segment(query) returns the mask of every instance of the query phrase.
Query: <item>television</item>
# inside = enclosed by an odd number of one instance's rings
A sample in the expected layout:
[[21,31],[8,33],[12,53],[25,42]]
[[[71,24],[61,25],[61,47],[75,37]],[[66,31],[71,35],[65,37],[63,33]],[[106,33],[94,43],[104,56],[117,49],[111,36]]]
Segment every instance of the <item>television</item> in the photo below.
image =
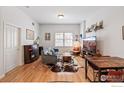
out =
[[83,51],[84,51],[89,54],[96,54],[96,36],[91,36],[93,37],[87,37],[83,39]]
[[39,56],[39,46],[37,44],[33,44],[32,47],[32,58],[35,57]]
[[39,47],[37,46],[39,45],[36,44],[32,45],[33,50],[34,49],[37,49]]

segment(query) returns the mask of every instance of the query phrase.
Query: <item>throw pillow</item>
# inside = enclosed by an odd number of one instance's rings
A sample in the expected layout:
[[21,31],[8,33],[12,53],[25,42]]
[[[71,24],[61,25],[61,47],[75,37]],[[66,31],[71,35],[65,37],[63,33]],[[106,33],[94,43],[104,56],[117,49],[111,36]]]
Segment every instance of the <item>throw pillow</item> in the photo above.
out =
[[53,50],[55,49],[51,49],[52,55],[56,55],[55,51]]
[[48,50],[44,50],[44,55],[48,55]]

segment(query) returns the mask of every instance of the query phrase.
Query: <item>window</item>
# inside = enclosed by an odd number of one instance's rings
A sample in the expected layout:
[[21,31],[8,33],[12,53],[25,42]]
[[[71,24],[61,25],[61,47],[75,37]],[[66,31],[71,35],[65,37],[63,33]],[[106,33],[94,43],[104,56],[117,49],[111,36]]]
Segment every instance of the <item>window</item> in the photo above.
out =
[[55,46],[63,46],[63,39],[64,41],[63,33],[56,33],[55,36]]
[[72,46],[73,42],[73,34],[71,33],[65,33],[64,36],[65,34],[64,39],[65,39],[64,42],[65,40],[64,45],[67,46]]
[[73,42],[73,34],[71,33],[56,33],[55,36],[55,46],[72,46]]

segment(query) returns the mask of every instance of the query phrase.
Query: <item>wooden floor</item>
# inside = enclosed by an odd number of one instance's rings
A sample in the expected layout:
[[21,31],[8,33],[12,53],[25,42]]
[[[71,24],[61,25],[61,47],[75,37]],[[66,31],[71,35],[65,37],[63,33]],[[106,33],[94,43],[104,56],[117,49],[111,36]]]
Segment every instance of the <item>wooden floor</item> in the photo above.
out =
[[[57,72],[59,73],[53,72],[48,68],[42,64],[42,61],[40,57],[38,60],[30,64],[25,64],[27,65],[20,66],[14,69],[7,73],[5,77],[0,80],[0,82],[87,82],[89,81],[85,80],[84,73],[84,68],[81,68],[77,71],[79,72]],[[79,63],[79,65],[84,67],[84,59],[83,59],[80,57],[76,57],[76,59]]]

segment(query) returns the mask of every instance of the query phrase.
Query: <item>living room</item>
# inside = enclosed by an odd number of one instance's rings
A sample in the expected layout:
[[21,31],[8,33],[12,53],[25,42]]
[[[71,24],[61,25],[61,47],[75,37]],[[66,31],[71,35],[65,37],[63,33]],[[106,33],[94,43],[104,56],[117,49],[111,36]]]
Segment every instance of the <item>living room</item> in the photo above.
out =
[[[124,37],[124,29],[123,25],[124,7],[120,6],[121,7],[110,6],[112,7],[106,6],[60,6],[29,6],[15,7],[13,6],[5,6],[0,8],[0,47],[0,76],[2,82],[89,82],[85,74],[88,73],[85,62],[86,58],[90,62],[89,58],[85,57],[88,53],[91,55],[93,54],[86,51],[83,51],[84,44],[84,40],[91,39],[88,37],[95,37],[95,55],[97,51],[101,56],[107,56],[107,59],[99,59],[102,60],[106,60],[110,57],[118,57],[123,62],[124,55],[123,51],[124,43],[123,41]],[[24,46],[33,45],[38,43],[38,46],[32,46],[35,47],[39,47],[42,49],[37,52],[41,53],[41,50],[43,50],[43,52],[50,55],[50,51],[54,49],[57,50],[57,58],[54,65],[56,65],[58,61],[61,65],[61,69],[54,66],[48,65],[44,65],[47,66],[43,68],[41,64],[43,60],[42,55],[38,57],[35,61],[29,61],[25,65],[25,60],[28,54],[25,55]],[[74,62],[70,64],[73,70],[68,70],[65,65],[61,64],[64,60]],[[74,50],[76,49],[73,43],[78,42],[78,47],[79,53],[75,53]],[[118,73],[123,75],[122,71],[120,73],[120,69],[123,70],[123,64],[118,65],[119,71],[114,71]],[[104,79],[107,77],[102,74],[100,78]],[[10,29],[13,34],[9,33]],[[33,50],[27,49],[31,52]],[[96,67],[95,70],[99,70]],[[121,63],[119,61],[117,64]],[[48,57],[45,58],[48,60]],[[117,61],[117,59],[113,59]],[[35,73],[34,71],[38,71]],[[121,78],[121,82],[123,81]],[[93,52],[94,54],[94,51],[90,51]],[[15,32],[18,31],[18,33]],[[122,65],[122,67],[119,66]],[[96,77],[99,78],[99,76]],[[101,81],[101,79],[98,80]],[[14,36],[16,37],[11,37]]]
[[26,92],[49,93],[53,92],[56,93],[61,92],[66,93],[81,92],[91,93],[91,92],[95,93],[99,92],[103,93],[107,92],[112,93],[117,91],[121,93],[123,90],[124,72],[123,74],[124,63],[123,44],[124,36],[124,21],[123,17],[124,15],[123,0],[87,0],[36,0],[2,0],[0,3],[0,83],[0,91],[4,93],[8,92],[19,93]]
[[[16,56],[15,55],[14,53],[11,53],[14,51],[6,52],[10,54],[8,54],[1,55],[6,57],[1,57],[4,58],[0,60],[5,60],[6,62],[1,63],[1,81],[6,82],[12,82],[13,80],[14,79],[18,77],[21,73],[19,74],[17,69],[15,70],[16,66],[18,69],[18,66],[23,66],[25,63],[25,59],[24,46],[32,45],[35,42],[33,41],[38,39],[36,38],[40,38],[39,42],[38,47],[42,47],[41,46],[45,49],[53,48],[57,48],[59,49],[59,53],[63,54],[64,52],[68,51],[72,51],[73,46],[72,48],[73,41],[72,43],[73,39],[72,36],[78,35],[79,36],[80,30],[80,26],[77,22],[76,24],[72,23],[61,23],[62,20],[58,18],[56,18],[57,14],[56,16],[57,11],[54,9],[57,9],[57,7],[36,7],[36,11],[39,8],[50,8],[48,9],[53,8],[53,9],[55,13],[55,18],[57,22],[60,21],[60,23],[47,23],[47,25],[44,21],[44,24],[39,24],[33,20],[25,13],[23,9],[29,10],[30,12],[30,8],[32,9],[33,8],[35,9],[35,7],[7,7],[1,7],[1,19],[2,17],[1,23],[1,27],[4,25],[7,25],[4,27],[8,27],[12,30],[12,28],[15,29],[14,27],[18,28],[19,28],[20,34],[19,48],[18,54],[16,53]],[[71,45],[63,46],[56,47],[55,44],[55,33],[71,33],[71,39],[69,43],[71,43]],[[34,40],[32,40],[28,39],[27,34],[28,30],[33,30],[34,32]],[[50,40],[45,40],[45,33],[50,33]],[[14,82],[24,81],[22,82],[27,82],[31,79],[28,80],[28,78],[25,80],[23,80],[22,81],[22,77],[20,77],[21,79],[19,79]],[[11,77],[15,76],[15,74],[12,73],[14,73],[13,71],[14,69],[17,73],[16,74],[16,77],[12,78]],[[13,42],[11,41],[9,41],[14,39],[8,38],[8,40],[6,39],[9,42]],[[3,46],[1,46],[2,54],[4,54],[2,53],[7,51],[3,50],[5,51],[2,50]],[[6,74],[5,76],[5,73],[10,73],[11,71],[11,74],[10,75]],[[52,82],[49,80],[45,81],[43,82]],[[2,33],[3,35],[4,33],[2,32],[1,37],[2,39],[3,37]],[[9,50],[12,50],[12,46],[15,46],[11,44],[11,49]],[[10,48],[8,45],[6,44],[5,46]],[[4,28],[0,31],[3,31],[6,28]],[[63,82],[68,82],[63,79]],[[16,12],[16,19],[14,16]],[[3,44],[3,42],[1,38],[1,43]],[[73,82],[75,81],[70,80],[68,81]],[[14,59],[14,56],[16,57],[18,58]],[[76,81],[80,81],[80,78],[79,80],[77,79]],[[6,36],[4,37],[8,37],[10,36]],[[6,79],[6,78],[10,78],[10,79]],[[42,79],[38,81],[42,81]],[[28,73],[29,71],[25,72]],[[68,12],[70,10],[69,8]],[[51,11],[47,12],[50,13],[50,12]],[[23,73],[25,73],[24,70]],[[34,73],[33,77],[35,75]],[[12,27],[9,26],[14,26]],[[63,45],[63,40],[62,43]],[[12,62],[9,61],[11,60]],[[8,67],[3,67],[6,66]],[[27,73],[27,75],[26,78],[28,75]],[[61,80],[56,80],[59,81]],[[32,12],[34,12],[33,10]],[[13,17],[11,17],[12,15]],[[50,17],[49,15],[48,17]],[[52,32],[51,30],[52,28]],[[77,38],[79,39],[79,37]],[[18,42],[17,40],[16,42]],[[69,77],[71,77],[70,75]],[[21,18],[23,19],[20,19]],[[23,21],[24,20],[26,21]],[[4,21],[4,24],[3,23]],[[9,56],[6,56],[7,55]],[[35,65],[34,66],[35,68]],[[45,72],[44,73],[45,75]],[[17,74],[18,73],[18,76]],[[53,80],[52,81],[53,83]]]

